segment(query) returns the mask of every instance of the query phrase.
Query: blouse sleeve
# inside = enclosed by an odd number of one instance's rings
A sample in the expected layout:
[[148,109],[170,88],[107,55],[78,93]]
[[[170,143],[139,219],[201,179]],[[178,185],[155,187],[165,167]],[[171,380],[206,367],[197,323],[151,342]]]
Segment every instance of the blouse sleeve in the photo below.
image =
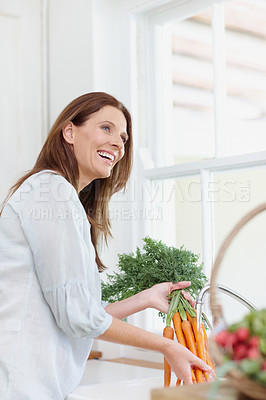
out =
[[[95,254],[90,238],[88,223],[85,212],[73,187],[64,178],[49,174],[50,179],[46,182],[47,174],[43,174],[42,180],[34,180],[31,184],[31,188],[26,194],[24,201],[20,202],[19,216],[23,230],[32,252],[36,271],[43,294],[52,312],[59,327],[67,334],[74,337],[83,337],[94,338],[105,332],[112,322],[112,318],[104,309],[101,304],[101,294],[99,273],[95,261]],[[87,238],[90,245],[88,247]],[[84,234],[86,239],[85,243]]]

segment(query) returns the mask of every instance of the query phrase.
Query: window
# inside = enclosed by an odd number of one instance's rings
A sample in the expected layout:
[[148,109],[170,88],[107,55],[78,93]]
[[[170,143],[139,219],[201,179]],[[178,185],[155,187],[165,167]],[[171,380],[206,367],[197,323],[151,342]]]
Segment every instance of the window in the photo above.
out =
[[[170,9],[165,7],[146,15],[147,30],[140,32],[145,38],[139,66],[139,74],[143,80],[140,86],[147,90],[146,115],[140,122],[139,130],[142,157],[143,177],[154,185],[162,185],[165,199],[150,199],[148,207],[161,208],[161,218],[146,223],[144,230],[148,234],[178,248],[182,245],[200,254],[205,266],[205,272],[209,277],[215,256],[223,240],[237,221],[253,207],[266,200],[264,185],[266,174],[266,120],[265,116],[266,80],[266,32],[263,21],[266,15],[266,1],[235,0],[223,2],[204,1],[172,4]],[[256,264],[255,277],[263,276],[264,249],[259,238],[265,236],[263,216],[260,220],[246,228],[245,236],[238,239],[236,246],[224,261],[225,265],[220,277],[221,282],[242,294],[259,307],[263,305],[263,277],[255,288],[251,287],[251,275],[250,266]],[[232,319],[239,312],[235,310]],[[149,122],[145,125],[145,117]]]

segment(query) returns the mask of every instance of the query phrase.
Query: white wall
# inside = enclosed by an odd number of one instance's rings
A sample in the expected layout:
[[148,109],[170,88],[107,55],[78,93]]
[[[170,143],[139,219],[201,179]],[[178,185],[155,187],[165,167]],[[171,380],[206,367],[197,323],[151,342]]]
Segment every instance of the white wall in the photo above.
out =
[[20,176],[25,169],[30,169],[41,146],[42,126],[42,98],[41,94],[42,88],[41,75],[42,71],[41,60],[41,0],[15,0],[11,2],[7,0],[1,0],[0,5],[0,106],[1,127],[0,134],[1,139],[0,154],[0,203],[4,198],[7,191],[16,177]]
[[1,137],[0,160],[0,194],[2,199],[16,177],[21,176],[24,172],[32,167],[40,150],[49,129],[59,113],[71,100],[82,94],[93,90],[92,13],[92,0],[12,0],[1,0],[0,5],[0,107],[2,128],[0,133]]
[[92,7],[93,0],[48,0],[47,28],[48,50],[48,84],[49,126],[53,123],[58,115],[69,102],[80,95],[93,90],[93,43],[92,22],[93,20]]

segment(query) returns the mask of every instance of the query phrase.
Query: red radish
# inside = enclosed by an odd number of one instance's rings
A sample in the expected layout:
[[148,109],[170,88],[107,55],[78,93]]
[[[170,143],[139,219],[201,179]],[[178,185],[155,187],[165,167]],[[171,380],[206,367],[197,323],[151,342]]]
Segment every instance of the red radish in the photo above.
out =
[[258,347],[259,345],[259,337],[257,336],[252,336],[249,341],[248,344],[249,342],[250,347]]
[[259,348],[252,347],[248,349],[247,354],[247,358],[252,359],[256,359],[260,357],[260,353],[258,349]]
[[266,370],[266,359],[262,364],[262,365],[261,369],[264,370]]
[[248,346],[246,344],[242,343],[239,343],[235,345],[234,350],[233,359],[236,360],[240,360],[246,357],[247,355],[248,350]]
[[250,334],[250,333],[248,329],[243,327],[239,327],[236,331],[236,335],[239,342],[240,341],[244,342],[249,338]]
[[232,333],[228,332],[228,336],[226,342],[226,347],[229,348],[233,347],[237,344],[238,340],[236,334],[237,333]]
[[220,332],[216,335],[215,339],[218,344],[223,347],[225,347],[226,344],[229,336],[230,336],[230,333],[228,331],[224,330]]

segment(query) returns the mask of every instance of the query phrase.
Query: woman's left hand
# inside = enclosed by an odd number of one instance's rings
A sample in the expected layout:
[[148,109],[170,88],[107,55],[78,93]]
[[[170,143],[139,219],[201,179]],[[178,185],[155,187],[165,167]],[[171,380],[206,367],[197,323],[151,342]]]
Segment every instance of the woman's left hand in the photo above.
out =
[[[178,283],[166,282],[157,284],[146,290],[146,294],[148,295],[148,301],[149,307],[154,308],[163,313],[167,313],[169,308],[169,295],[173,290],[184,289],[190,286],[191,282],[189,281],[183,281]],[[188,300],[193,307],[195,307],[195,301],[187,291],[183,290],[181,291],[186,300]]]
[[[166,282],[155,285],[148,289],[142,291],[135,295],[128,298],[115,303],[111,303],[106,306],[105,309],[109,314],[119,319],[125,318],[135,313],[143,310],[147,308],[154,308],[163,313],[167,313],[169,308],[169,299],[168,295],[174,290],[179,289],[184,289],[189,286],[190,286],[191,282],[189,281],[183,281],[174,284],[171,282]],[[193,307],[195,306],[195,302],[188,292],[182,290],[183,296],[190,302]]]

